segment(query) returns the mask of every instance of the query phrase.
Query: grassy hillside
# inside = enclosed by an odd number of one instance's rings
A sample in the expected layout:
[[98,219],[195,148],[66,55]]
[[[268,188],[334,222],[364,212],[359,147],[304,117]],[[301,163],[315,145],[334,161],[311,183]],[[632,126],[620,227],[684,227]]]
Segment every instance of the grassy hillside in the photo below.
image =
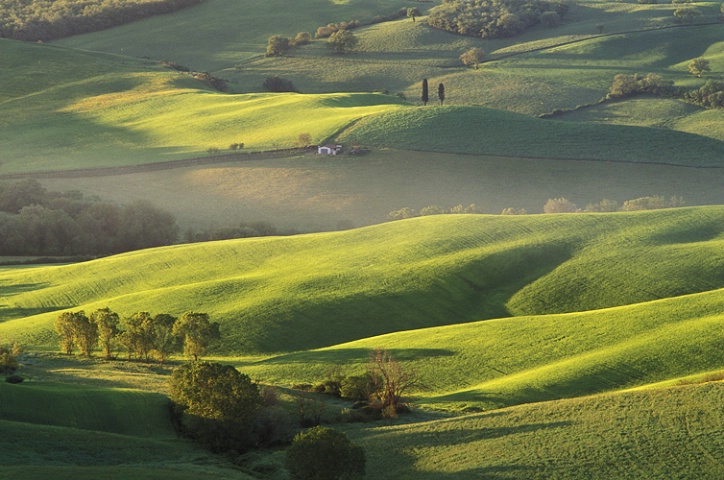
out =
[[0,172],[5,173],[113,166],[164,161],[193,156],[203,156],[211,146],[226,151],[231,143],[243,142],[251,150],[292,147],[301,133],[310,133],[313,142],[322,142],[348,123],[363,116],[400,107],[401,103],[396,97],[368,94],[335,94],[312,96],[285,94],[228,95],[213,91],[188,75],[172,72],[152,63],[126,58],[2,40],[6,52],[0,60],[0,67],[12,73],[3,87],[1,105],[5,114],[0,124],[5,134],[0,142]]
[[691,478],[714,480],[724,475],[722,464],[723,439],[721,402],[724,398],[724,386],[720,383],[702,386],[684,387],[647,392],[600,396],[516,407],[478,415],[405,425],[358,427],[351,435],[366,448],[368,457],[368,476],[375,478],[425,479],[476,479],[480,478],[513,479],[650,479]]
[[0,311],[0,336],[19,339],[23,344],[54,346],[52,322],[60,310],[74,308],[94,309],[109,306],[124,315],[140,310],[181,314],[188,309],[206,311],[223,324],[223,352],[285,351],[332,345],[382,333],[516,315],[582,311],[724,288],[722,273],[722,208],[714,207],[625,214],[546,215],[515,217],[485,216],[438,216],[393,223],[346,232],[198,244],[135,252],[75,265],[1,270],[0,281],[4,301]]
[[163,395],[146,393],[134,390],[91,389],[74,386],[37,382],[31,382],[15,385],[4,383],[0,384],[0,402],[3,406],[0,416],[1,420],[106,432],[141,437],[157,437],[176,438],[168,414],[167,398]]
[[666,130],[612,125],[594,125],[533,118],[525,115],[476,107],[430,107],[404,110],[382,114],[357,122],[338,137],[341,142],[354,142],[377,147],[498,155],[507,155],[515,150],[517,156],[661,163],[695,166],[720,166],[724,153],[724,143],[707,137]]
[[239,479],[252,478],[230,468],[220,460],[200,450],[188,442],[177,438],[168,417],[167,400],[164,395],[128,390],[97,389],[48,383],[26,382],[18,385],[0,384],[0,448],[4,454],[0,458],[0,467],[5,475],[20,479],[35,480],[41,478],[70,479],[120,479],[136,478],[140,480],[172,477],[181,479],[204,478]]
[[510,318],[388,334],[319,350],[276,356],[264,361],[238,363],[243,371],[275,383],[292,384],[320,381],[337,364],[350,374],[364,369],[372,351],[377,348],[389,349],[408,369],[416,372],[422,385],[413,392],[416,402],[430,407],[459,410],[466,408],[490,409],[519,404],[575,397],[639,386],[699,373],[715,371],[724,367],[719,351],[724,317],[721,313],[724,302],[724,290],[634,305],[574,314]]

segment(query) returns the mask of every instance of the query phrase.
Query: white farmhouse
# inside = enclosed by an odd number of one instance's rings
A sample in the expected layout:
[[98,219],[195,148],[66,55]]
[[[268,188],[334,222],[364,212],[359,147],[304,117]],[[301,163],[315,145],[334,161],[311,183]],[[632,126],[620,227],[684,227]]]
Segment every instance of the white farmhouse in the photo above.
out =
[[336,144],[326,144],[328,145],[320,146],[318,148],[318,154],[323,155],[335,155],[341,151],[342,149],[342,145]]

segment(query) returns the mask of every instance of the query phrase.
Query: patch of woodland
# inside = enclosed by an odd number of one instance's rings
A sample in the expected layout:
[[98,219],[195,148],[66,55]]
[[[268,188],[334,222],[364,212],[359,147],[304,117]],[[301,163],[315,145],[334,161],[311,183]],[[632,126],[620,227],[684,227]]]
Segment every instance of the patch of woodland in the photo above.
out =
[[453,33],[461,35],[478,37],[486,39],[512,37],[538,24],[550,27],[558,25],[568,12],[569,6],[562,2],[543,0],[444,0],[442,4],[430,9],[427,22],[430,26]]
[[0,4],[0,37],[19,40],[40,41],[48,41],[75,35],[103,30],[132,22],[155,15],[169,13],[204,2],[206,0],[68,0],[64,1],[48,0],[3,0]]

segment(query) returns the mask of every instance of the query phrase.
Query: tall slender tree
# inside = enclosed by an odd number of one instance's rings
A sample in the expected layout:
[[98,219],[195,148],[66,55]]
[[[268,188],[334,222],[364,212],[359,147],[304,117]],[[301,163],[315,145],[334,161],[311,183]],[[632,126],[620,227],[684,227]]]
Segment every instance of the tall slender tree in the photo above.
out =
[[421,99],[423,103],[423,105],[427,105],[428,101],[429,101],[428,88],[428,81],[425,77],[422,82],[422,90]]
[[438,97],[440,102],[440,106],[444,104],[445,96],[445,88],[443,83],[440,83],[438,87]]
[[106,359],[112,359],[112,346],[114,338],[118,335],[120,319],[118,314],[106,307],[106,308],[96,310],[90,314],[90,320],[97,325],[98,334],[98,338],[104,353]]

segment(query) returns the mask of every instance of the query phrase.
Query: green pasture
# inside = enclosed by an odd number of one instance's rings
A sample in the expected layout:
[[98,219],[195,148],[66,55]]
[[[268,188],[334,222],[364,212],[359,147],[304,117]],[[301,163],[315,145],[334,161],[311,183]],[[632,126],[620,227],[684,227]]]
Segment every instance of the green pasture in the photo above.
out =
[[373,478],[428,479],[576,479],[584,478],[605,480],[693,478],[715,480],[724,475],[722,464],[723,438],[721,433],[724,386],[720,383],[623,394],[606,395],[520,406],[481,414],[419,423],[349,427],[350,436],[366,448],[368,459],[368,476]]
[[203,243],[140,251],[67,266],[0,270],[1,320],[0,337],[19,340],[23,345],[53,347],[57,340],[51,323],[61,310],[82,308],[88,311],[108,306],[125,316],[139,310],[180,314],[188,310],[205,311],[222,324],[223,342],[219,353],[232,354],[291,351],[327,346],[391,332],[511,316],[583,311],[630,304],[724,288],[722,245],[722,207],[703,207],[639,213],[520,216],[451,215],[427,217],[342,232]]
[[[339,94],[317,95],[276,94],[229,95],[215,92],[188,76],[131,60],[74,51],[57,47],[3,41],[11,55],[1,58],[16,74],[6,89],[6,95],[13,97],[1,103],[5,114],[2,119],[3,137],[0,169],[5,173],[113,166],[155,162],[193,156],[206,156],[208,148],[217,148],[222,154],[233,143],[244,143],[247,150],[293,147],[300,133],[310,133],[313,142],[322,142],[333,135],[344,125],[358,118],[403,105],[396,97],[372,94]],[[20,80],[33,74],[43,76],[52,75],[54,83],[45,79],[36,86]],[[129,66],[120,72],[113,66],[124,61]],[[68,65],[81,65],[75,71]]]
[[493,155],[507,155],[513,152],[519,157],[553,158],[577,160],[601,160],[669,164],[703,167],[719,167],[724,154],[724,144],[714,138],[669,130],[640,127],[579,123],[533,118],[526,115],[477,107],[463,107],[452,106],[409,109],[386,113],[358,121],[339,135],[338,140],[345,143],[358,143],[375,147]]
[[512,405],[583,396],[646,385],[695,374],[721,369],[724,364],[718,354],[724,318],[721,313],[724,302],[723,290],[627,306],[561,315],[526,316],[407,331],[368,338],[328,348],[276,356],[260,361],[239,360],[237,364],[242,371],[271,383],[288,385],[319,382],[338,364],[347,375],[363,372],[372,352],[379,348],[387,349],[420,379],[420,385],[411,392],[415,402],[432,408],[460,410],[473,408],[492,409]]

